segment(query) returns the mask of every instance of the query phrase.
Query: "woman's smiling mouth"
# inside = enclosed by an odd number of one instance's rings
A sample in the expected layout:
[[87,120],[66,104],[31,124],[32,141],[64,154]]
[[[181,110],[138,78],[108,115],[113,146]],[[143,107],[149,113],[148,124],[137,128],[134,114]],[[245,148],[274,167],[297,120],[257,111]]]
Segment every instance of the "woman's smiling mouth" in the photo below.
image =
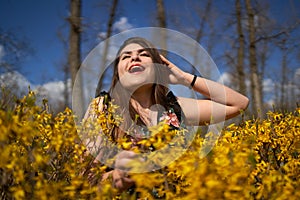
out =
[[128,71],[130,73],[137,73],[141,72],[145,70],[145,68],[139,64],[133,64],[135,65],[131,65]]

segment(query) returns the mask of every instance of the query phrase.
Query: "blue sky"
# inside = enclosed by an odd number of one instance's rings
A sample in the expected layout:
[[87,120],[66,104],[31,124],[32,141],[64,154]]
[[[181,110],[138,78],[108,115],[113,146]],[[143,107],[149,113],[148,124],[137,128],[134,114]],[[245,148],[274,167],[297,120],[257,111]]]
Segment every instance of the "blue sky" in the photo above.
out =
[[[39,0],[0,0],[0,25],[4,30],[9,29],[22,36],[27,38],[29,43],[35,51],[34,55],[30,56],[22,62],[22,74],[33,84],[43,84],[50,81],[62,80],[63,76],[58,66],[64,61],[65,57],[63,46],[57,36],[58,31],[63,29],[66,34],[69,27],[65,19],[68,15],[69,11],[68,5],[68,1],[58,0],[45,1]],[[121,23],[123,18],[124,25],[135,27],[155,26],[155,1],[130,0],[124,1],[121,0],[118,13],[116,20]],[[83,9],[82,14],[85,19],[84,22],[88,22],[91,18],[99,29],[105,28],[108,16],[108,12],[104,12],[108,7],[96,8],[100,4],[95,0],[83,1]],[[300,5],[300,1],[296,0],[271,0],[271,15],[276,16],[277,19],[285,21],[292,15],[297,15]],[[165,3],[167,12],[180,12],[192,16],[194,16],[190,9],[188,1],[175,1],[167,0]],[[86,55],[90,48],[97,43],[95,32],[83,39],[91,40],[90,45],[85,45],[83,55]],[[228,4],[224,1],[218,1],[217,7],[222,8],[221,13],[227,12]],[[95,22],[96,17],[104,23],[100,23]],[[187,26],[192,23],[187,21]],[[176,30],[176,26],[170,27]],[[231,4],[235,1],[230,0]],[[109,8],[109,3],[105,3],[107,4]]]
[[[21,37],[25,37],[34,50],[34,55],[28,57],[22,64],[22,74],[26,76],[32,84],[41,84],[50,81],[61,80],[63,77],[58,68],[58,65],[62,63],[65,57],[63,46],[58,38],[57,34],[61,29],[66,33],[68,30],[68,24],[65,19],[68,15],[69,12],[68,1],[58,0],[45,1],[37,0],[0,0],[0,26],[5,30],[11,30]],[[130,17],[130,23],[134,24],[135,27],[144,26],[151,24],[149,15],[143,11],[146,9],[154,10],[155,6],[155,2],[143,1],[136,1],[128,7],[130,12],[126,12],[127,18]],[[95,20],[97,18],[101,19],[104,23],[96,25],[105,28],[108,15],[107,11],[103,14],[103,10],[109,8],[109,2],[107,7],[104,5],[102,9],[97,10],[98,2],[94,0],[92,1],[83,1],[82,14],[85,18],[84,23],[90,19]],[[124,13],[127,8],[120,11],[121,14],[117,16],[117,20],[120,20],[122,13]],[[126,8],[126,2],[120,2],[125,4]]]
[[15,34],[26,38],[34,51],[34,55],[29,56],[22,64],[22,72],[33,84],[44,83],[42,82],[63,78],[56,72],[55,65],[60,61],[62,52],[62,46],[58,39],[57,34],[58,28],[62,25],[61,21],[67,15],[67,6],[65,1],[56,0],[50,1],[28,0],[23,1],[11,0],[1,0],[0,13],[0,20],[1,18],[0,26],[4,29],[11,29]]

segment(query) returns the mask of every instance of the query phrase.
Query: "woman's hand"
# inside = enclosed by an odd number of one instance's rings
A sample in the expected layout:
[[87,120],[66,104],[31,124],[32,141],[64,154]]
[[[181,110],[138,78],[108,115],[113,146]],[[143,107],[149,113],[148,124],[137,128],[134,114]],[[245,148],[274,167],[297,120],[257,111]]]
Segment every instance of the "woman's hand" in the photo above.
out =
[[123,191],[128,189],[132,186],[133,186],[135,182],[129,177],[128,173],[122,170],[116,169],[112,171],[113,185],[116,188],[120,191]]
[[131,162],[137,159],[138,158],[138,154],[132,151],[123,150],[116,156],[115,165],[115,169],[117,169],[125,171],[130,171],[131,167]]
[[166,71],[167,75],[169,79],[169,83],[172,84],[181,84],[187,86],[189,86],[189,83],[186,79],[186,72],[182,71],[181,69],[164,57],[165,56],[160,55],[161,58],[164,64],[167,66]]
[[122,191],[126,190],[132,186],[133,186],[135,182],[131,179],[129,174],[130,166],[130,162],[137,158],[137,154],[131,151],[121,151],[117,156],[115,163],[115,169],[108,173],[104,175],[102,179],[104,180],[108,178],[110,176],[112,177],[113,185],[116,188],[120,191]]

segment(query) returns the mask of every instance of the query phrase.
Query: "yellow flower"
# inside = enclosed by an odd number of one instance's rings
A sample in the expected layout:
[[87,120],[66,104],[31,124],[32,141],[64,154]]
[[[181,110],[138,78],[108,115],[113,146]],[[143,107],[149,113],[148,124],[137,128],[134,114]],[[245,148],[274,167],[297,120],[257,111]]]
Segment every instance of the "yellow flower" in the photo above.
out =
[[[139,153],[146,157],[145,161],[133,161],[134,167],[150,167],[154,165],[157,169],[144,173],[133,173],[128,175],[136,182],[135,190],[130,193],[117,191],[113,186],[111,178],[101,183],[102,175],[113,166],[113,158],[105,164],[95,162],[93,156],[89,154],[79,134],[85,133],[93,139],[104,133],[106,142],[111,142],[110,131],[112,126],[116,126],[123,120],[115,114],[116,106],[110,104],[107,113],[96,111],[97,119],[88,119],[79,126],[75,125],[72,110],[68,108],[64,111],[54,116],[43,108],[35,105],[35,94],[32,92],[18,101],[13,112],[0,111],[0,154],[1,182],[10,190],[2,190],[8,199],[26,199],[30,198],[47,199],[136,199],[137,192],[141,199],[157,199],[165,197],[167,199],[285,199],[288,195],[289,199],[299,199],[300,195],[300,108],[290,113],[268,112],[268,118],[261,120],[256,119],[244,121],[239,125],[231,124],[223,129],[220,137],[212,133],[207,133],[203,138],[200,132],[196,134],[192,144],[185,149],[187,129],[172,131],[168,125],[161,123],[149,129],[151,133],[149,138],[140,140],[134,144],[126,139],[118,141],[119,147]],[[204,152],[210,144],[214,146],[209,152]],[[207,153],[200,157],[201,152]]]

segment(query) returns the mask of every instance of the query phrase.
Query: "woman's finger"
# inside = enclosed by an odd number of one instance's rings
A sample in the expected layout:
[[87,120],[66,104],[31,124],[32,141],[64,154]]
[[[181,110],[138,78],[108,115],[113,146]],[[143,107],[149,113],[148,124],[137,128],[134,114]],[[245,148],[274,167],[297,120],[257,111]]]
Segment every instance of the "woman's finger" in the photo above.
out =
[[170,62],[170,61],[166,59],[163,55],[160,55],[160,56],[162,60],[165,65],[169,66]]
[[114,187],[122,191],[122,190],[126,190],[127,189],[133,185],[134,185],[134,181],[129,177],[128,173],[124,172],[125,171],[117,170],[118,169],[114,170],[113,175],[113,183]]

